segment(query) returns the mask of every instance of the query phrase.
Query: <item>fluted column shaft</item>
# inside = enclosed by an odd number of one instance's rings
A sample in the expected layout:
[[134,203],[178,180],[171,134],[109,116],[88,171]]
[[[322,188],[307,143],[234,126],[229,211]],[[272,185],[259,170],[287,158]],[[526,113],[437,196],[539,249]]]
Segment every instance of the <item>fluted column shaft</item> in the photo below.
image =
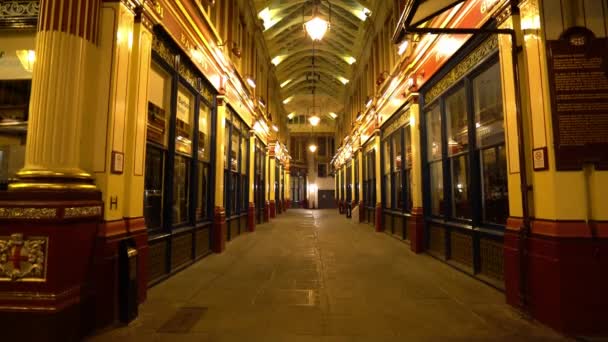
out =
[[85,112],[83,104],[86,92],[91,88],[85,78],[87,56],[94,52],[97,41],[100,4],[100,0],[42,0],[36,43],[36,61],[33,72],[25,162],[25,166],[18,174],[19,182],[11,185],[11,189],[30,188],[60,188],[95,189],[90,175],[81,168],[80,154],[82,125]]

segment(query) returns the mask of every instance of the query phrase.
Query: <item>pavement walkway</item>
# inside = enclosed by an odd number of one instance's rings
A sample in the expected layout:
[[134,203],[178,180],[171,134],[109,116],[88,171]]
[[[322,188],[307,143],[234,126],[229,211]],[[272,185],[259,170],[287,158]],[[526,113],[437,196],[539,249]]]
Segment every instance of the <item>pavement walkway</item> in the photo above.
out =
[[211,255],[149,290],[147,301],[140,308],[139,317],[128,326],[112,329],[92,337],[91,341],[260,341],[271,342],[346,341],[350,342],[369,341],[556,341],[565,339],[542,325],[522,319],[519,313],[506,304],[504,294],[426,255],[414,255],[407,245],[385,234],[375,233],[371,225],[354,223],[334,210],[317,210],[291,209],[270,222],[256,227],[256,232],[241,236],[229,243],[224,253]]

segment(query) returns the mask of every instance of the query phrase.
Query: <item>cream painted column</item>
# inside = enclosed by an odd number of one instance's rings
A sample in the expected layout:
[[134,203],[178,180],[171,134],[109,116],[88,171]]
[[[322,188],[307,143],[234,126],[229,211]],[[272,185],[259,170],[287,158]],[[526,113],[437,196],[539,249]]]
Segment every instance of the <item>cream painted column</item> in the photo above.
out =
[[148,79],[149,75],[151,56],[152,33],[141,19],[135,22],[133,29],[133,44],[131,56],[131,67],[126,136],[126,143],[124,184],[125,192],[125,207],[122,215],[127,218],[143,217],[144,178],[145,174],[145,152],[146,140]]
[[[135,196],[137,216],[143,216],[143,146],[145,146],[145,124],[147,109],[147,78],[149,67],[151,40],[151,34],[147,31],[145,56],[133,56],[133,43],[139,44],[140,37],[134,38],[134,13],[121,2],[102,2],[99,32],[99,49],[89,65],[88,79],[96,80],[92,85],[96,92],[87,97],[86,104],[90,115],[84,125],[82,141],[83,145],[81,159],[94,173],[96,184],[102,192],[102,198],[105,204],[104,221],[122,220],[126,215],[125,211],[134,195],[131,185],[124,182],[128,173],[139,193]],[[134,156],[136,143],[140,144],[140,156],[139,179],[134,179]],[[140,136],[136,138],[136,116],[145,121],[140,131]],[[144,80],[134,78],[142,72],[140,62],[144,63]],[[143,108],[136,112],[136,106],[141,106],[143,101]],[[131,193],[128,200],[125,192]]]
[[226,209],[223,207],[224,201],[224,165],[226,156],[225,152],[226,146],[225,147],[226,121],[226,104],[223,96],[217,95],[216,118],[216,156],[214,165],[215,169],[214,200],[214,205],[217,211],[223,211]]
[[363,148],[360,148],[357,152],[357,161],[358,161],[356,166],[358,169],[358,173],[359,179],[357,180],[358,186],[356,190],[358,193],[359,202],[362,203],[363,201],[363,159],[364,157]]
[[83,124],[88,110],[84,101],[88,94],[96,90],[86,78],[87,59],[97,53],[96,45],[98,37],[99,8],[100,0],[80,0],[75,7],[72,0],[41,0],[40,5],[40,13],[36,43],[36,61],[33,72],[24,168],[17,173],[18,182],[10,185],[10,189],[64,189],[95,190],[90,172],[83,167],[81,156]]
[[276,179],[276,172],[275,143],[270,143],[268,152],[269,158],[268,171],[269,169],[269,188],[270,214],[270,218],[276,217],[276,193],[275,189],[276,183],[275,185]]
[[251,130],[250,129],[249,150],[249,203],[255,203],[254,193],[255,183],[255,148],[256,140],[255,131]]
[[376,130],[374,138],[375,160],[376,189],[376,194],[375,217],[375,228],[377,232],[383,231],[382,216],[382,203],[383,199],[381,189],[382,176],[381,171],[381,138],[379,130]]
[[412,191],[412,212],[422,214],[423,201],[422,172],[422,163],[420,129],[420,107],[416,99],[411,105],[409,110],[410,116],[410,123],[409,127],[411,140],[410,146],[411,150],[412,166],[411,193]]
[[285,200],[286,206],[285,204],[285,209],[289,208],[291,203],[291,195],[290,164],[288,159],[286,162],[285,169],[285,173],[284,178],[285,178],[284,182],[285,186]]

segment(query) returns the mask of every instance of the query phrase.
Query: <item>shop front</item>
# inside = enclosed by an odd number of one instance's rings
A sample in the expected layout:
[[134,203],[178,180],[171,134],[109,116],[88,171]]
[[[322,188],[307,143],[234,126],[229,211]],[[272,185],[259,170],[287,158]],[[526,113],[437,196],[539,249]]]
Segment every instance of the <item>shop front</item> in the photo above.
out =
[[213,168],[215,145],[215,90],[161,27],[155,27],[152,48],[152,61],[150,66],[148,86],[148,105],[145,163],[144,216],[149,238],[150,258],[148,264],[148,284],[154,284],[210,252],[212,212]]
[[363,145],[362,159],[363,157],[362,172],[362,178],[363,182],[362,191],[363,195],[362,197],[363,205],[361,206],[363,214],[363,221],[371,225],[375,225],[376,219],[376,205],[377,201],[376,184],[376,150],[374,147],[373,139],[372,139]]
[[268,221],[268,216],[264,214],[265,210],[264,209],[268,205],[265,198],[266,188],[266,147],[260,139],[256,137],[255,140],[254,165],[254,193],[255,215],[256,224],[260,224]]
[[227,241],[229,241],[246,232],[247,232],[249,199],[249,132],[249,128],[229,104],[226,113],[225,137],[224,174],[224,208],[226,209]]
[[499,288],[504,288],[503,261],[503,235],[509,212],[509,196],[507,188],[507,162],[505,142],[503,99],[503,88],[501,82],[501,67],[498,57],[498,40],[496,36],[487,36],[470,42],[421,90],[423,130],[423,160],[425,180],[425,218],[427,229],[427,246],[429,253]]
[[395,114],[381,128],[381,150],[383,209],[383,228],[385,232],[401,240],[409,240],[408,227],[412,210],[412,193],[411,189],[412,163],[410,124],[410,117],[409,104]]

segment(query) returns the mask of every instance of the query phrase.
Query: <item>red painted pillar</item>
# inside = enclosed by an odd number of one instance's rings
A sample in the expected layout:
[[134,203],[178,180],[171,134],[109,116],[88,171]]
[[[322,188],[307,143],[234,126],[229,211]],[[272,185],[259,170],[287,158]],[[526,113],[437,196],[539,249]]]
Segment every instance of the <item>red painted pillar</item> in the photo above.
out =
[[410,241],[410,249],[415,253],[421,253],[425,250],[424,241],[424,222],[422,208],[413,208],[411,214],[411,215],[408,219],[407,229],[407,233]]
[[375,221],[375,228],[376,232],[381,232],[383,231],[382,218],[383,218],[382,211],[382,207],[381,203],[377,203],[375,210],[376,210]]
[[212,235],[212,251],[215,253],[221,253],[225,250],[226,240],[226,217],[225,208],[218,206],[216,206],[214,212],[214,218],[212,228],[213,228]]
[[248,231],[250,232],[254,232],[255,230],[255,205],[253,202],[249,202],[248,213]]
[[270,218],[275,218],[277,213],[276,210],[276,205],[275,200],[270,200],[269,208]]

